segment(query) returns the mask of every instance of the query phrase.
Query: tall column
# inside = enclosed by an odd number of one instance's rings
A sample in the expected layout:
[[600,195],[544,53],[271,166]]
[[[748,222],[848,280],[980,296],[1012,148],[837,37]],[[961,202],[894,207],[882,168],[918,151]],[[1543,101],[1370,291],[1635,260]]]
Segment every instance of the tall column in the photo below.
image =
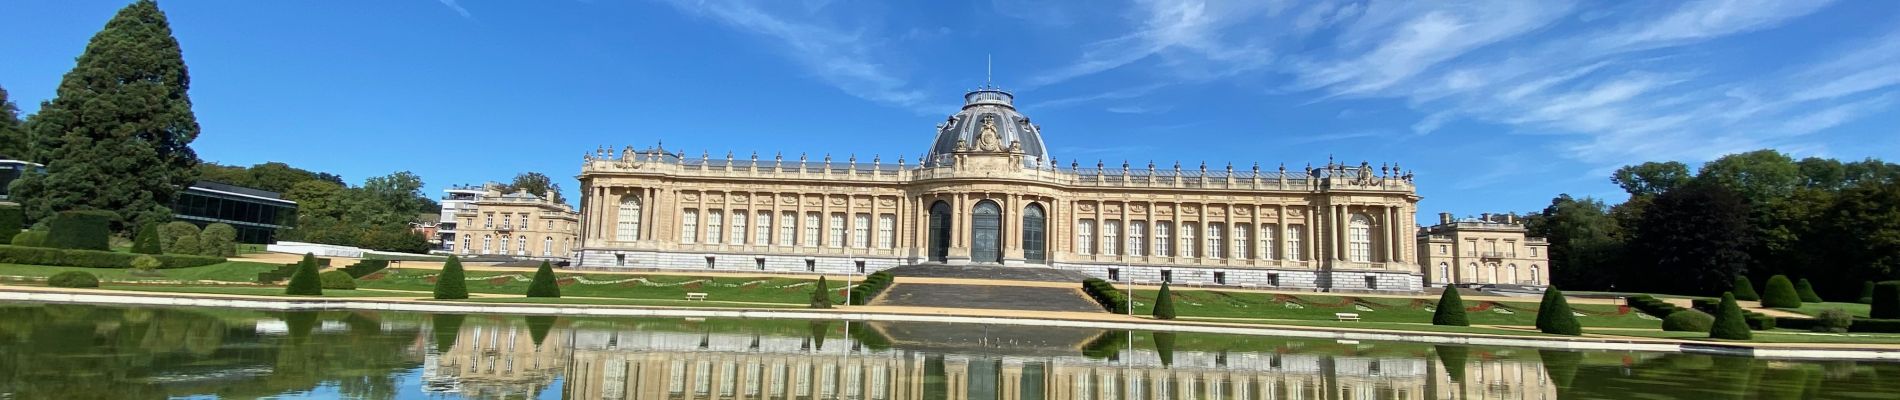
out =
[[1387,216],[1386,221],[1388,235],[1387,254],[1387,262],[1398,262],[1402,260],[1402,253],[1399,252],[1398,247],[1401,242],[1400,233],[1400,227],[1397,209],[1388,205],[1385,209]]

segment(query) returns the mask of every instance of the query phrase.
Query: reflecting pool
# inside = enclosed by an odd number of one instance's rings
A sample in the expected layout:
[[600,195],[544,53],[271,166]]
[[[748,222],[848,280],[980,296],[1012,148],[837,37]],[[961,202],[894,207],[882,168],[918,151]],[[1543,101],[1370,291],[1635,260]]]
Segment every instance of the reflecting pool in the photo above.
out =
[[356,311],[278,312],[228,309],[139,308],[11,303],[0,305],[0,399],[309,398],[415,399],[758,399],[973,400],[1454,399],[1900,399],[1900,364],[1867,362],[1807,362],[1642,352],[1583,352],[1195,334],[990,325],[739,319],[657,319],[482,315],[440,315]]

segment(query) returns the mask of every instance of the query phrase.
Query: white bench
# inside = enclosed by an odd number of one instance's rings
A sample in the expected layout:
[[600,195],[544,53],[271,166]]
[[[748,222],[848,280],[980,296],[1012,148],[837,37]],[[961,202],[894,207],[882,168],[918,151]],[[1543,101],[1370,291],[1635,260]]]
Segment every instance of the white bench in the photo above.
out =
[[708,294],[704,293],[692,292],[694,293],[686,293],[686,300],[691,301],[706,301]]
[[1338,321],[1360,321],[1360,316],[1356,313],[1335,313],[1335,316]]

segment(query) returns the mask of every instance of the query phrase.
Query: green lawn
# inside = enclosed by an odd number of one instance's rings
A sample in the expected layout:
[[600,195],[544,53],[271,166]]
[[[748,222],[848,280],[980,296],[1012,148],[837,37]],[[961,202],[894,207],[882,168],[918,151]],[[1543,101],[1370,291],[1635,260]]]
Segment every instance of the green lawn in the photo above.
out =
[[362,258],[368,260],[382,260],[405,261],[446,261],[447,256],[441,256],[417,254],[411,255],[390,255],[370,253],[365,253]]
[[[1770,343],[1833,343],[1856,344],[1893,344],[1900,343],[1900,334],[1867,333],[1828,334],[1788,329],[1776,329],[1767,331],[1754,331],[1751,342]],[[1586,329],[1586,333],[1653,338],[1706,340],[1714,342],[1734,342],[1725,340],[1709,339],[1707,333],[1695,332],[1673,332],[1653,330]]]
[[[683,300],[687,292],[707,293],[710,300],[740,302],[807,304],[810,298],[811,284],[816,280],[775,277],[702,277],[663,275],[579,274],[556,272],[562,281],[561,292],[567,296],[663,300]],[[432,291],[437,270],[427,269],[392,268],[357,280],[359,288]],[[518,272],[488,271],[468,271],[466,283],[469,292],[516,295],[525,293],[533,271],[528,268]],[[843,282],[830,282],[834,304],[843,304]]]
[[[1424,324],[1430,321],[1433,313],[1427,307],[1435,307],[1436,299],[1417,298],[1362,297],[1310,294],[1287,294],[1193,290],[1175,290],[1174,295],[1177,314],[1182,317],[1199,317],[1323,321],[1336,321],[1334,313],[1358,313],[1363,322],[1407,323]],[[1495,302],[1466,300],[1468,320],[1474,325],[1534,326],[1538,306],[1537,302]],[[1660,321],[1642,316],[1640,312],[1613,305],[1587,304],[1572,304],[1573,311],[1583,314],[1578,321],[1588,327],[1660,328]],[[1136,314],[1151,315],[1155,290],[1136,290]]]
[[[294,297],[316,297],[314,296],[290,296],[284,294],[284,287],[234,286],[159,286],[137,285],[104,285],[104,289],[131,291],[185,293],[223,294],[240,295]],[[415,298],[420,295],[413,293],[388,292],[369,290],[333,290],[324,290],[323,298],[342,297],[392,297]]]
[[804,304],[773,304],[674,300],[644,299],[624,299],[578,298],[571,297],[555,298],[495,297],[493,298],[473,298],[459,301],[483,303],[561,304],[596,305],[651,306],[730,308],[772,308],[776,309],[787,308],[808,308]]
[[0,276],[48,277],[65,271],[80,271],[90,273],[106,281],[185,280],[202,280],[240,282],[250,282],[255,280],[257,273],[275,269],[279,265],[241,261],[230,261],[222,263],[198,267],[159,270],[156,276],[137,275],[130,269],[92,268],[11,264],[0,264]]
[[1819,316],[1822,311],[1833,309],[1840,309],[1846,311],[1852,315],[1858,317],[1868,317],[1870,312],[1870,305],[1857,303],[1827,302],[1822,303],[1804,303],[1800,308],[1778,308],[1778,309],[1802,314],[1812,316]]

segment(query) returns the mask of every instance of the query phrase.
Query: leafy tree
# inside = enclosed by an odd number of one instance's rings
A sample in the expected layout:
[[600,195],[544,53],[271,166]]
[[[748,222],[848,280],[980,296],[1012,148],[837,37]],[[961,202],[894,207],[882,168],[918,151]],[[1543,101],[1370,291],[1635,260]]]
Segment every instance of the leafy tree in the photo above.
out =
[[1695,179],[1727,188],[1734,191],[1752,204],[1764,205],[1774,203],[1791,195],[1803,179],[1800,168],[1791,157],[1774,150],[1766,149],[1726,155],[1703,165]]
[[201,247],[199,243],[199,236],[184,236],[174,240],[171,247],[167,249],[167,253],[193,255],[197,254]]
[[1713,322],[1709,336],[1716,339],[1747,340],[1753,336],[1748,326],[1743,313],[1732,293],[1724,293]]
[[161,235],[159,232],[159,225],[153,222],[147,222],[141,224],[135,239],[132,252],[142,254],[163,254]]
[[1436,325],[1457,326],[1469,326],[1466,313],[1465,306],[1456,288],[1446,287],[1435,308],[1432,323]]
[[510,184],[502,185],[501,190],[507,193],[522,191],[535,196],[546,196],[551,192],[553,202],[565,202],[558,183],[554,183],[547,175],[537,172],[525,172],[515,176]]
[[1820,303],[1824,301],[1814,290],[1808,279],[1803,278],[1798,280],[1795,284],[1795,291],[1802,302]]
[[[0,159],[10,158],[23,160],[34,159],[29,152],[29,141],[26,131],[18,118],[18,110],[14,103],[10,100],[4,88],[0,88]],[[0,240],[10,239],[10,236],[0,236]]]
[[368,223],[375,225],[403,225],[412,222],[418,213],[431,211],[433,202],[421,193],[423,182],[419,176],[407,171],[399,171],[389,175],[369,178],[356,192],[357,207],[362,207],[357,215],[367,219]]
[[[164,224],[160,229],[160,246],[166,254],[198,254],[198,238],[201,232],[197,226],[188,222],[175,221]],[[177,241],[187,237],[192,238],[188,248],[181,248]]]
[[1154,318],[1162,320],[1171,320],[1177,317],[1173,297],[1168,283],[1164,282],[1157,294],[1156,301],[1152,313]]
[[1761,300],[1761,296],[1757,293],[1748,277],[1744,276],[1736,276],[1734,281],[1732,293],[1735,294],[1738,300],[1743,300],[1756,301]]
[[821,275],[815,285],[811,293],[810,300],[810,308],[828,309],[832,307],[832,303],[829,291],[829,287],[825,277]]
[[1607,289],[1613,285],[1618,276],[1617,269],[1621,261],[1624,244],[1621,238],[1622,230],[1603,202],[1591,198],[1575,199],[1566,194],[1553,199],[1550,206],[1526,221],[1526,228],[1532,236],[1543,237],[1549,241],[1550,274],[1552,283],[1574,288]]
[[536,297],[557,298],[561,296],[559,288],[556,281],[556,277],[549,262],[544,261],[537,270],[533,277],[528,289],[526,293],[526,297]]
[[1818,219],[1814,233],[1804,237],[1803,247],[1817,254],[1822,261],[1815,264],[1819,268],[1807,275],[1816,279],[1819,286],[1825,290],[1835,290],[1839,297],[1845,297],[1856,283],[1871,280],[1876,281],[1900,279],[1900,182],[1863,182],[1840,193]]
[[1679,162],[1671,161],[1667,162],[1646,162],[1642,164],[1621,167],[1613,173],[1611,180],[1633,197],[1656,196],[1687,184],[1692,177],[1686,165]]
[[458,258],[454,255],[449,255],[437,277],[434,287],[434,298],[440,300],[455,300],[468,298],[465,279],[465,272]]
[[1582,329],[1561,291],[1553,286],[1547,289],[1540,304],[1536,321],[1536,326],[1542,333],[1577,336],[1582,334]]
[[1642,290],[1695,294],[1713,293],[1728,289],[1734,277],[1744,272],[1751,259],[1749,249],[1751,233],[1748,216],[1748,206],[1742,198],[1724,187],[1697,182],[1659,195],[1646,208],[1640,223],[1630,242],[1633,273],[1624,283]]
[[199,255],[223,257],[236,256],[236,240],[237,232],[235,228],[230,225],[222,223],[213,223],[206,226],[200,234],[199,248]]
[[188,94],[189,80],[178,42],[173,36],[165,16],[152,0],[140,0],[121,9],[92,39],[73,67],[63,78],[54,99],[43,104],[28,125],[37,148],[35,156],[46,166],[46,174],[28,174],[14,184],[13,193],[23,200],[29,215],[36,219],[50,217],[56,210],[109,209],[134,222],[162,221],[172,215],[167,206],[196,178],[197,154],[188,146],[200,134]]
[[292,295],[322,296],[322,289],[317,263],[313,254],[307,253],[291,276],[285,294]]
[[1785,275],[1776,275],[1771,277],[1766,281],[1761,303],[1764,307],[1787,308],[1799,308],[1802,302],[1794,286]]
[[298,217],[303,218],[327,218],[341,220],[349,210],[343,195],[344,185],[321,181],[302,181],[294,184],[281,195],[287,200],[298,202]]

